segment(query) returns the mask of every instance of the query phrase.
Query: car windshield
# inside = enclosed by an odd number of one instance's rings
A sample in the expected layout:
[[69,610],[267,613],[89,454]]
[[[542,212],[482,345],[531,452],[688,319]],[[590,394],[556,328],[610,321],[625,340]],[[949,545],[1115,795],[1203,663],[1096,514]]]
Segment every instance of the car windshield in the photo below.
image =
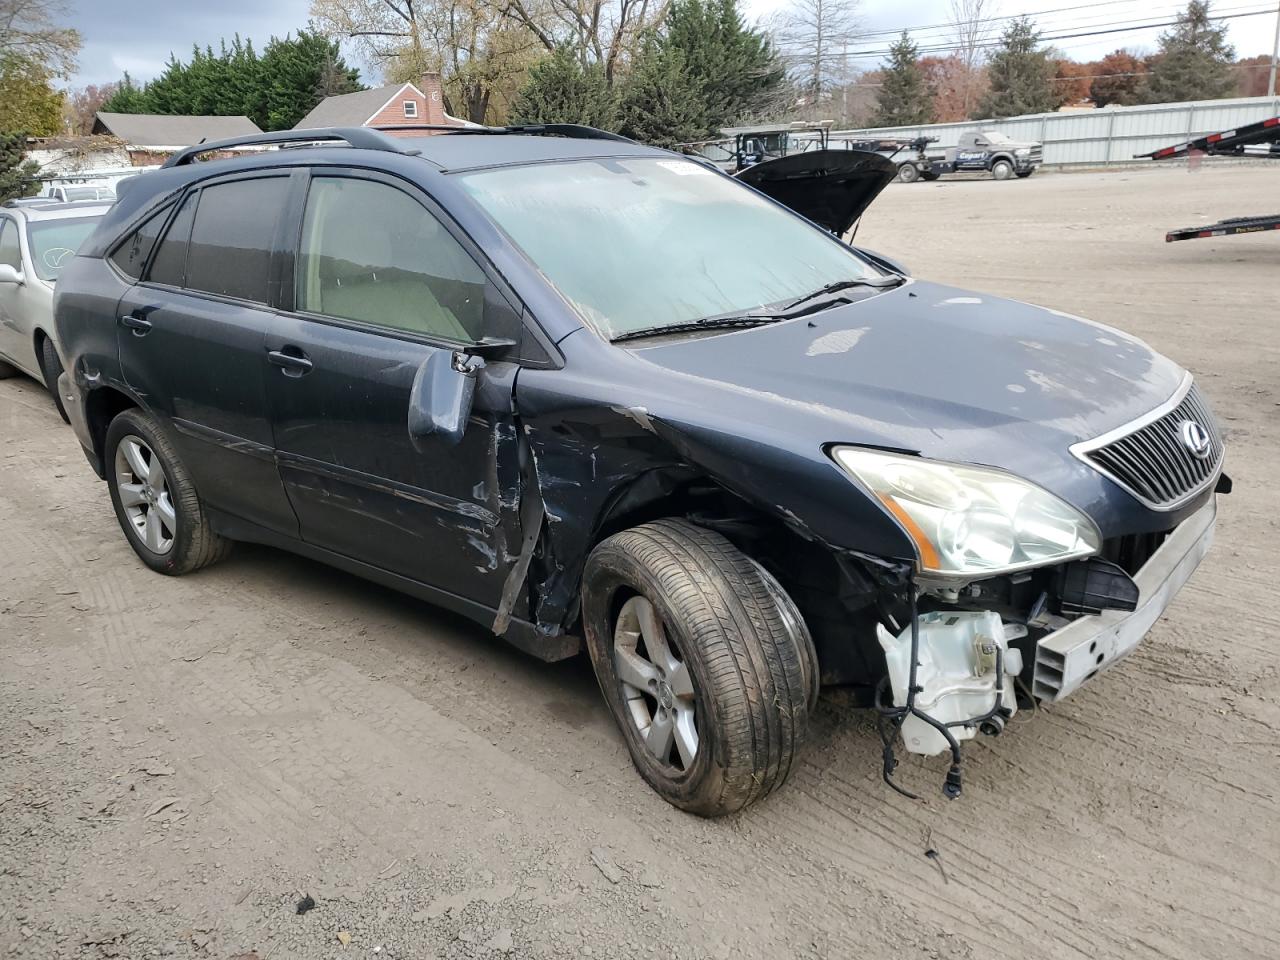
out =
[[1011,139],[1002,133],[991,131],[987,131],[980,135],[986,139],[990,144],[997,145],[1007,145],[1013,142]]
[[696,162],[671,157],[566,161],[481,171],[461,175],[465,188],[590,325],[607,337],[730,313],[766,309],[843,280],[875,279],[884,276],[845,245],[745,187]]
[[28,238],[32,263],[39,278],[47,282],[56,281],[61,269],[68,263],[84,240],[89,236],[98,220],[97,216],[50,220],[28,223]]

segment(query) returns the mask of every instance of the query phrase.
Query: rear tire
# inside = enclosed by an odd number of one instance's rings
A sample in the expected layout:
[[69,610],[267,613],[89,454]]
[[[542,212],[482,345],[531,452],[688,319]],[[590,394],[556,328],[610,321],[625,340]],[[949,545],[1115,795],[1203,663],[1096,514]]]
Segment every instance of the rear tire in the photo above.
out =
[[64,369],[53,342],[50,338],[46,337],[42,340],[41,351],[41,368],[45,381],[46,386],[50,393],[57,411],[65,423],[71,423],[62,400],[58,386],[58,380]]
[[218,561],[228,554],[233,543],[212,531],[206,512],[190,478],[162,427],[152,416],[134,407],[117,415],[108,427],[105,445],[106,478],[116,516],[131,546],[149,568],[167,575],[184,575]]
[[[624,736],[636,769],[659,795],[677,807],[704,817],[734,812],[770,793],[786,780],[806,734],[810,710],[817,691],[818,669],[811,639],[796,606],[769,574],[721,535],[677,519],[665,519],[620,532],[598,545],[587,560],[583,586],[583,617],[587,645],[604,697]],[[674,731],[665,739],[665,723]]]
[[921,173],[914,163],[907,163],[900,164],[898,172],[898,179],[904,183],[912,183],[919,179]]
[[992,165],[991,170],[994,179],[1001,181],[1009,179],[1014,175],[1014,167],[1008,160],[998,160]]

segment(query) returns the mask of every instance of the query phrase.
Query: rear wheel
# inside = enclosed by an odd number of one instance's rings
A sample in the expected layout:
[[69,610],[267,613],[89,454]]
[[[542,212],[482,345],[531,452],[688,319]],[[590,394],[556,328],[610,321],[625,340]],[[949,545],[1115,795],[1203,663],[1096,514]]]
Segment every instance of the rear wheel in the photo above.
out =
[[71,423],[67,413],[58,388],[58,379],[63,371],[63,367],[54,344],[50,338],[46,337],[41,342],[41,367],[46,386],[52,397],[55,407],[64,422]]
[[660,520],[619,533],[601,543],[589,557],[584,574],[583,613],[587,644],[604,697],[621,729],[637,770],[664,799],[676,806],[706,817],[737,811],[769,793],[786,780],[805,734],[818,676],[812,643],[798,610],[772,577],[721,535],[679,520]]
[[183,575],[215,562],[228,554],[232,543],[211,530],[206,512],[179,457],[156,419],[136,408],[118,414],[108,428],[105,447],[106,477],[117,518],[132,548],[151,569],[169,575]]
[[1012,177],[1014,173],[1013,165],[1009,161],[1001,159],[996,161],[991,167],[991,171],[994,179],[999,180],[1006,180]]
[[898,179],[904,183],[911,183],[916,181],[920,176],[920,172],[917,166],[913,163],[908,162],[900,164],[898,174]]

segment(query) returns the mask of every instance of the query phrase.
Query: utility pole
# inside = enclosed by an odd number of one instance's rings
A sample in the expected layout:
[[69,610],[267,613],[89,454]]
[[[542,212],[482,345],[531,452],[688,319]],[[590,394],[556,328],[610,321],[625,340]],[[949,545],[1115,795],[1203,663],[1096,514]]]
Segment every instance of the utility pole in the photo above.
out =
[[1266,93],[1267,96],[1272,96],[1276,94],[1277,67],[1280,60],[1280,6],[1277,7],[1277,16],[1276,27],[1267,88]]

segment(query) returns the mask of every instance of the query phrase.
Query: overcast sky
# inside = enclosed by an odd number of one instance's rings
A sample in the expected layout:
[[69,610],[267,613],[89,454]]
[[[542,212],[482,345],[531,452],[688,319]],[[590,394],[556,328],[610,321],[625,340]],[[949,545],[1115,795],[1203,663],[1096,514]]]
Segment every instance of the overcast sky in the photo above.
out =
[[[306,24],[310,0],[71,0],[77,9],[74,24],[85,38],[75,85],[116,81],[126,69],[137,80],[149,80],[160,72],[171,51],[187,58],[194,42],[203,45],[237,34],[251,38],[260,49],[270,35],[282,35]],[[1047,36],[1061,36],[1054,44],[1075,59],[1089,61],[1121,46],[1153,50],[1161,27],[1083,37],[1065,35],[1170,20],[1186,0],[1004,0],[996,14],[1032,13]],[[919,0],[908,5],[898,0],[861,0],[863,30],[876,33],[850,46],[850,63],[870,69],[877,65],[878,51],[888,44],[888,32],[910,27],[921,46],[948,43],[947,29],[937,27],[948,20],[949,0]],[[1229,20],[1230,37],[1241,57],[1270,53],[1278,0],[1215,0],[1214,11],[1227,16],[1270,9],[1269,15],[1235,17]],[[790,0],[744,0],[751,16],[765,16]],[[361,70],[366,83],[381,79]]]

